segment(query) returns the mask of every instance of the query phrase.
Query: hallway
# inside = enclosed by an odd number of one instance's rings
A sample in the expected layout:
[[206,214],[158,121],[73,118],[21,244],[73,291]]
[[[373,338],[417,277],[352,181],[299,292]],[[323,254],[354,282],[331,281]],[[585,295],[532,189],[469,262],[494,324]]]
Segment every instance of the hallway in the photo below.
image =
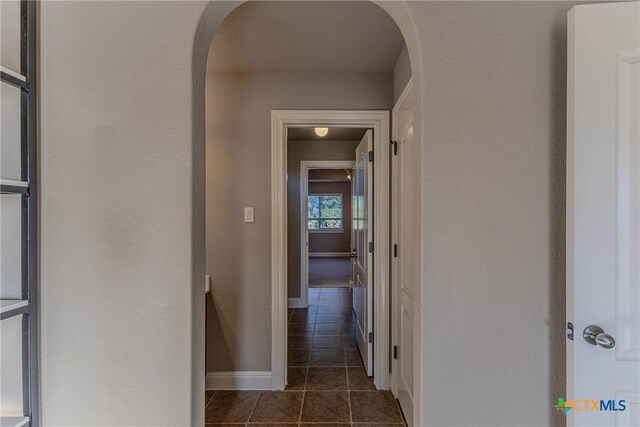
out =
[[351,288],[317,288],[309,290],[309,309],[289,309],[288,340],[288,385],[286,391],[206,391],[206,425],[258,425],[272,426],[280,425],[350,426],[402,427],[404,423],[398,404],[390,392],[376,390],[371,377],[367,377],[357,348],[355,335],[356,327],[351,308],[352,303]]
[[345,257],[331,257],[325,258],[313,257],[309,257],[309,288],[348,288],[352,285],[350,283],[351,269],[351,258]]

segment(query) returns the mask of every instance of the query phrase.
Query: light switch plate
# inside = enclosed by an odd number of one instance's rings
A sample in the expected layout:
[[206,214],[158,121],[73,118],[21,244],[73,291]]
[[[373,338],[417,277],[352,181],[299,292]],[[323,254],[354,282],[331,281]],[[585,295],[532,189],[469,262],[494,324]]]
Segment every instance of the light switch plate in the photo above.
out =
[[252,207],[245,207],[244,210],[244,222],[247,223],[254,223],[254,208]]

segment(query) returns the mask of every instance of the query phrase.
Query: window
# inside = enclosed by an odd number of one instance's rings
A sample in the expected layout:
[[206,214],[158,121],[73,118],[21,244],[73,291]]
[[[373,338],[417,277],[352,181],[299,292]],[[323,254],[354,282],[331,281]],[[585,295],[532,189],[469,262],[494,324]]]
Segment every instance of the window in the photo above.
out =
[[311,232],[343,232],[343,198],[342,194],[310,194],[308,197],[308,230]]

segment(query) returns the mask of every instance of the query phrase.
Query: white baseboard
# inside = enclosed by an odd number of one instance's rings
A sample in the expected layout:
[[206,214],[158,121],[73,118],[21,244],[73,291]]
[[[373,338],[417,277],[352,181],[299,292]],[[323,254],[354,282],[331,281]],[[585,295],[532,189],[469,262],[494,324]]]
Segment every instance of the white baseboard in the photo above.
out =
[[207,372],[205,380],[205,390],[272,390],[271,371],[233,371],[231,372]]
[[306,308],[302,301],[302,298],[288,298],[288,308]]
[[349,257],[351,254],[348,252],[309,252],[309,257]]

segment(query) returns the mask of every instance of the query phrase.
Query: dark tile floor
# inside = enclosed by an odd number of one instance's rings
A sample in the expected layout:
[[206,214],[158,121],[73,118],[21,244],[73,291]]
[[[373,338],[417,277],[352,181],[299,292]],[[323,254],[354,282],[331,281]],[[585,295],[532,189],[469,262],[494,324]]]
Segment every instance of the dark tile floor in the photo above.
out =
[[288,331],[288,385],[286,391],[207,391],[205,421],[207,426],[281,426],[308,425],[316,427],[344,426],[371,427],[401,427],[404,423],[397,401],[390,392],[376,390],[371,378],[367,377],[356,345],[355,334],[355,320],[352,315],[351,288],[311,288],[309,309],[290,309]]

